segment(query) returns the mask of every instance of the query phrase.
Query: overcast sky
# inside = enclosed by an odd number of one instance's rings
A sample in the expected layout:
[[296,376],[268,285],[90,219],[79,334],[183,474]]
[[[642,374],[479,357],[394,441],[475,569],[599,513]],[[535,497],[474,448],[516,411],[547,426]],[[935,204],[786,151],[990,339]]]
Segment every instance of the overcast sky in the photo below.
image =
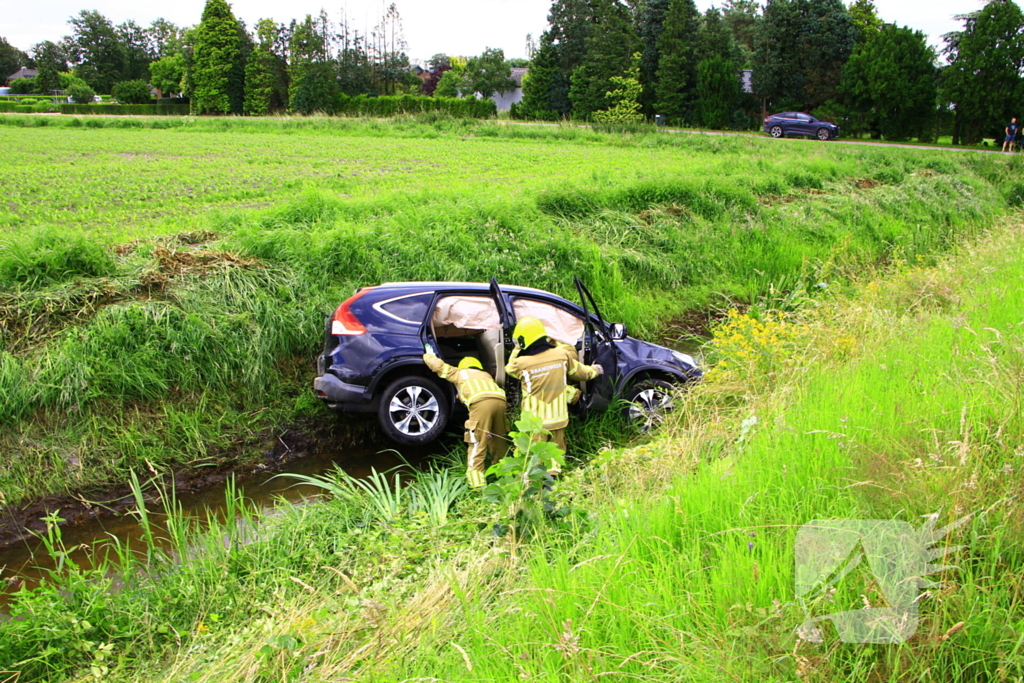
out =
[[[526,34],[532,33],[536,39],[545,28],[551,0],[395,0],[402,17],[410,56],[415,60],[425,60],[435,53],[475,56],[487,47],[503,48],[507,57],[525,57]],[[176,0],[166,5],[154,2],[140,3],[136,0],[39,0],[39,5],[32,2],[4,2],[0,32],[11,44],[24,50],[43,40],[58,40],[68,33],[67,19],[82,9],[96,9],[116,23],[132,19],[144,26],[161,16],[181,26],[199,23],[205,0]],[[284,23],[309,13],[315,14],[324,6],[335,21],[344,6],[355,28],[365,32],[377,22],[384,5],[380,0],[336,0],[325,4],[324,0],[291,0],[287,3],[271,0],[236,0],[231,3],[235,14],[251,27],[258,19],[268,17]],[[970,12],[985,4],[980,0],[875,0],[881,19],[925,31],[933,45],[940,46],[942,34],[959,28],[952,15]],[[697,0],[700,10],[722,2]]]

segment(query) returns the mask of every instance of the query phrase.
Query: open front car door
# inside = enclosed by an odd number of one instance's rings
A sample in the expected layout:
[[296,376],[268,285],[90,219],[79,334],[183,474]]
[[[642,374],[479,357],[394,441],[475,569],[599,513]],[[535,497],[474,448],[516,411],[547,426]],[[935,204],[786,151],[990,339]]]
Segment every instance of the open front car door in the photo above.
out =
[[617,394],[619,388],[618,354],[608,325],[601,315],[596,303],[589,291],[578,277],[574,277],[574,283],[580,296],[581,304],[586,315],[586,331],[581,359],[585,364],[592,365],[596,363],[602,366],[604,373],[589,383],[587,394],[587,409],[606,409]]

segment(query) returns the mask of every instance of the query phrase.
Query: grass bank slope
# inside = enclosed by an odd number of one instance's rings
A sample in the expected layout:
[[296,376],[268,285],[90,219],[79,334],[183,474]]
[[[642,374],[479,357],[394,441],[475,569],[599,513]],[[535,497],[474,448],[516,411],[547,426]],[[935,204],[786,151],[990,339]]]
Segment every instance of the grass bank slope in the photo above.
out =
[[988,227],[1015,199],[1019,160],[991,156],[867,149],[755,139],[641,134],[618,136],[570,128],[537,129],[477,122],[233,121],[133,122],[131,127],[16,127],[8,116],[4,133],[15,137],[6,216],[15,216],[0,239],[0,446],[7,456],[0,472],[0,491],[9,505],[46,493],[71,494],[126,480],[134,468],[192,467],[253,456],[262,433],[296,421],[330,419],[307,390],[325,315],[358,286],[390,280],[499,280],[548,289],[571,297],[572,274],[590,284],[606,313],[646,336],[683,311],[845,282],[851,272],[899,258],[925,259]]
[[[715,361],[707,382],[691,391],[680,414],[646,445],[608,451],[571,473],[556,491],[560,504],[574,511],[538,525],[518,540],[490,533],[502,512],[456,492],[439,508],[424,503],[443,500],[442,473],[424,474],[403,497],[358,494],[290,510],[276,520],[221,525],[191,538],[181,526],[170,529],[185,562],[154,554],[150,567],[132,562],[125,587],[112,594],[106,570],[64,572],[51,585],[15,600],[12,621],[0,623],[5,668],[58,681],[94,667],[110,680],[229,681],[411,680],[804,680],[809,681],[1014,680],[1024,674],[1021,641],[1020,455],[1024,437],[1022,416],[1024,224],[1017,218],[935,267],[898,264],[886,279],[863,278],[848,294],[805,301],[788,314],[730,315],[719,327],[710,349]],[[799,526],[816,519],[900,519],[916,527],[937,511],[940,525],[968,515],[968,521],[936,547],[957,546],[920,600],[917,632],[904,644],[846,644],[825,626],[822,644],[800,640],[793,631],[806,619],[794,591],[794,543]],[[877,581],[867,572],[850,574],[807,608],[813,616],[885,603]]]
[[[1012,680],[1023,675],[1021,607],[1021,520],[1019,468],[1024,434],[1020,377],[1024,374],[1023,228],[1016,224],[938,269],[907,268],[889,282],[866,283],[856,299],[834,302],[771,325],[729,322],[718,335],[719,375],[698,393],[684,420],[646,447],[606,454],[576,474],[573,502],[591,512],[572,539],[552,528],[535,546],[511,549],[511,559],[449,567],[447,603],[427,605],[433,615],[416,617],[417,631],[396,630],[395,620],[413,619],[427,592],[375,607],[384,621],[360,640],[331,636],[333,625],[373,622],[366,612],[305,624],[301,649],[272,665],[258,659],[259,629],[235,644],[175,662],[175,675],[201,672],[200,680],[259,679],[246,673],[261,665],[283,676],[298,659],[320,678],[480,680],[804,680],[809,681]],[[899,519],[918,529],[936,512],[941,526],[967,516],[965,526],[935,543],[939,550],[963,545],[937,563],[955,565],[930,577],[938,583],[919,595],[919,625],[907,643],[850,645],[823,623],[823,643],[807,642],[794,633],[806,616],[794,592],[794,544],[799,526],[816,519]],[[805,607],[814,616],[887,604],[878,582],[868,570],[849,575]],[[268,619],[279,627],[312,611],[304,600]],[[724,407],[743,394],[751,398],[732,410]],[[767,329],[778,341],[757,339]],[[331,604],[326,593],[313,605]]]

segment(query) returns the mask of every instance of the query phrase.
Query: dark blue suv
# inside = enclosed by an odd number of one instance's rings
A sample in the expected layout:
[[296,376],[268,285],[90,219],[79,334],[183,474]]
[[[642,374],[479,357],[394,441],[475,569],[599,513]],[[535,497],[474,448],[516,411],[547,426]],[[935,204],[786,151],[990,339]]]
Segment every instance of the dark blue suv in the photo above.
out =
[[774,138],[781,138],[786,136],[799,135],[809,137],[815,137],[823,141],[827,141],[839,137],[840,127],[835,124],[819,120],[808,114],[797,112],[783,112],[769,116],[764,119],[763,130]]
[[427,444],[442,435],[456,405],[453,386],[441,380],[421,361],[425,344],[452,365],[470,354],[480,359],[485,369],[505,388],[511,403],[518,399],[518,382],[505,375],[504,367],[513,348],[512,331],[518,318],[531,315],[543,321],[550,337],[576,346],[584,363],[601,363],[606,374],[581,385],[583,393],[578,412],[607,409],[618,397],[629,401],[629,416],[646,423],[672,407],[671,387],[699,379],[702,374],[692,356],[629,337],[624,324],[605,322],[588,290],[576,279],[581,305],[534,288],[480,283],[438,282],[401,282],[361,288],[327,319],[324,349],[318,360],[318,375],[313,381],[314,392],[332,408],[344,411],[376,412],[383,431],[390,439],[403,444]]

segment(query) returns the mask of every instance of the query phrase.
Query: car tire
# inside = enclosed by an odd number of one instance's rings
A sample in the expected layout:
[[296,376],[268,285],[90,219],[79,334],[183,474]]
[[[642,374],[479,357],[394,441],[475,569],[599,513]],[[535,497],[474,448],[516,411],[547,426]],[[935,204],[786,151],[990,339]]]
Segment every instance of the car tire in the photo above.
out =
[[826,128],[822,127],[817,130],[816,136],[819,140],[824,141],[830,140],[832,136],[830,131]]
[[770,128],[769,133],[773,138],[780,138],[784,137],[784,131],[781,126],[775,125]]
[[647,379],[636,383],[626,392],[625,397],[628,404],[625,410],[625,416],[632,423],[638,426],[641,431],[646,432],[659,424],[666,413],[671,412],[674,408],[674,392],[676,387],[669,382],[657,379]]
[[429,378],[414,375],[399,378],[389,384],[381,395],[378,411],[378,419],[385,436],[398,443],[412,445],[424,445],[433,442],[443,433],[447,425],[451,411],[447,394],[437,382]]

